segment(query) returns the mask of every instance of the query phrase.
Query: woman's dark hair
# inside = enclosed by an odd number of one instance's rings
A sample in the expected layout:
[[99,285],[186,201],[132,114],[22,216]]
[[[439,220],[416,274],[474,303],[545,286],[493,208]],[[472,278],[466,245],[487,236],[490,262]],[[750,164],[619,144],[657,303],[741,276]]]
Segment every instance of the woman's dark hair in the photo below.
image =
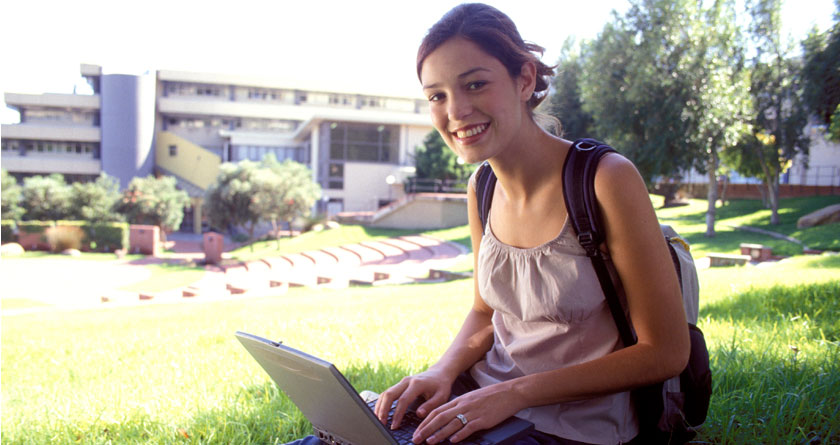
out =
[[547,96],[550,80],[554,73],[553,68],[542,63],[535,53],[544,54],[544,47],[523,40],[512,20],[506,15],[492,6],[479,3],[468,3],[454,7],[429,29],[418,50],[417,59],[417,73],[419,78],[425,58],[445,42],[455,37],[462,37],[476,44],[484,51],[499,60],[507,69],[512,78],[516,78],[520,75],[523,64],[530,61],[536,65],[536,84],[534,92],[528,103],[531,110],[535,109]]

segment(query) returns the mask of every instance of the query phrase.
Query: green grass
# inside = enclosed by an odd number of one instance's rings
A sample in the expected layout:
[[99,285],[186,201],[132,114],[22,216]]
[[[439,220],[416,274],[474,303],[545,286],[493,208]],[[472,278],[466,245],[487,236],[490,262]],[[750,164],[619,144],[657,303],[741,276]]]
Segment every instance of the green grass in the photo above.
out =
[[[4,443],[273,443],[286,441],[306,433],[309,425],[232,336],[234,331],[243,330],[283,341],[334,362],[358,389],[381,391],[407,373],[420,371],[437,358],[455,333],[471,302],[472,281],[461,280],[450,283],[350,289],[340,291],[295,289],[283,296],[222,302],[76,311],[72,313],[50,312],[2,317],[2,426]],[[710,345],[715,387],[711,413],[700,439],[715,443],[785,443],[807,441],[819,436],[824,444],[840,440],[838,355],[840,272],[839,256],[800,257],[767,266],[703,270],[700,275],[703,298],[700,323]],[[727,286],[737,274],[738,287]]]
[[[8,258],[15,259],[49,259],[56,260],[56,259],[72,261],[80,260],[87,261],[113,261],[119,258],[113,253],[87,252],[81,252],[79,256],[75,257],[58,253],[54,253],[45,251],[26,251],[21,255],[13,256]],[[128,261],[142,259],[145,255],[135,254],[123,255],[123,259]]]
[[[0,329],[3,443],[282,443],[310,432],[307,422],[232,336],[234,331],[243,330],[282,341],[336,363],[357,389],[381,391],[406,374],[424,369],[444,351],[472,302],[472,280],[461,280],[448,283],[332,290],[293,289],[287,295],[197,304],[180,304],[71,311],[46,310],[28,314],[4,315]],[[714,376],[714,392],[709,417],[698,440],[707,443],[840,443],[840,321],[840,255],[798,256],[779,262],[753,266],[699,270],[701,289],[700,325],[707,337]],[[695,239],[693,253],[736,251],[740,242],[773,243],[764,236],[747,242],[740,232],[705,240],[702,202],[692,202],[691,206],[658,211],[680,232]],[[351,226],[302,237],[283,245],[290,251],[351,242],[392,234]],[[722,219],[768,229],[760,205],[733,201]],[[796,238],[812,237],[819,245],[833,246],[839,233],[811,227]],[[431,234],[469,246],[466,226]],[[787,220],[823,203],[815,201],[799,206],[788,204]],[[175,276],[191,273],[172,268],[159,273]],[[3,310],[28,303],[3,300]],[[780,233],[796,234],[795,228],[781,228]]]
[[[661,222],[672,226],[692,245],[692,255],[696,258],[704,257],[713,252],[724,253],[740,253],[740,243],[750,243],[763,244],[772,248],[774,254],[788,256],[801,254],[803,249],[800,245],[784,240],[761,234],[735,229],[734,226],[748,226],[778,233],[796,238],[809,247],[814,249],[840,251],[840,223],[836,223],[804,229],[796,229],[796,222],[800,217],[829,205],[840,203],[840,196],[820,196],[807,198],[781,199],[779,208],[780,225],[770,225],[770,210],[764,208],[759,200],[733,200],[724,206],[718,206],[716,212],[716,237],[706,238],[705,214],[707,210],[707,200],[690,200],[688,206],[656,209]],[[655,206],[661,206],[661,197],[651,196]]]
[[22,298],[2,298],[0,301],[0,309],[4,310],[23,309],[50,306],[48,304],[34,300]]
[[2,330],[2,426],[4,443],[101,443],[110,440],[119,443],[167,443],[179,440],[178,429],[184,429],[194,443],[270,443],[292,439],[309,428],[292,406],[267,380],[267,376],[232,336],[239,329],[281,340],[337,363],[357,387],[382,390],[406,373],[422,370],[443,351],[469,307],[472,286],[469,279],[442,284],[310,292],[296,289],[284,296],[202,304],[167,305],[82,311],[71,314],[56,312],[3,317]]
[[186,286],[201,279],[205,273],[204,267],[189,264],[169,263],[162,263],[160,264],[152,264],[144,266],[152,272],[149,277],[141,281],[135,282],[125,286],[120,287],[119,290],[133,292],[157,292],[176,288]]

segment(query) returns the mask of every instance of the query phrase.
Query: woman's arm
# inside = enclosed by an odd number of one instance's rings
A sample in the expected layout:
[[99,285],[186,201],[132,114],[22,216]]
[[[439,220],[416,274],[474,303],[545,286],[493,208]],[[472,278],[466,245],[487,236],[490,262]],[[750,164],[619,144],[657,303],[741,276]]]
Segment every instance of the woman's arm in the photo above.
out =
[[[626,292],[631,319],[638,336],[638,343],[585,363],[517,378],[473,391],[437,408],[422,425],[415,437],[424,438],[439,430],[429,438],[432,444],[449,437],[452,442],[462,440],[475,431],[491,427],[519,411],[528,407],[585,399],[623,391],[666,379],[681,372],[688,360],[689,341],[678,281],[664,240],[643,181],[634,166],[622,156],[608,155],[600,162],[595,181],[596,193],[605,225],[608,249]],[[459,421],[453,420],[457,414],[464,414],[469,421],[462,429]]]
[[[407,409],[419,396],[426,400],[416,410],[419,416],[423,417],[433,409],[448,401],[452,385],[459,374],[465,371],[482,358],[492,345],[493,339],[493,331],[491,321],[493,311],[485,304],[478,291],[477,273],[474,273],[474,299],[473,306],[467,315],[458,334],[440,359],[426,371],[420,374],[403,378],[400,382],[382,393],[377,401],[375,412],[380,421],[386,422],[392,403],[397,401],[391,428],[398,428]],[[483,231],[478,215],[474,176],[469,180],[467,207],[474,261],[474,271],[477,271],[479,248]]]

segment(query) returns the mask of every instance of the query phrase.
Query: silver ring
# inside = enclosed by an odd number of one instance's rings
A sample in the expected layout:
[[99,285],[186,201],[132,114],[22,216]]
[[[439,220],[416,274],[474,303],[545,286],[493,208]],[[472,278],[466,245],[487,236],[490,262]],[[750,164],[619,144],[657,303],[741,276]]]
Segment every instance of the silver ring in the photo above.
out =
[[462,414],[457,414],[456,417],[462,424],[464,426],[466,426],[468,422],[467,418]]

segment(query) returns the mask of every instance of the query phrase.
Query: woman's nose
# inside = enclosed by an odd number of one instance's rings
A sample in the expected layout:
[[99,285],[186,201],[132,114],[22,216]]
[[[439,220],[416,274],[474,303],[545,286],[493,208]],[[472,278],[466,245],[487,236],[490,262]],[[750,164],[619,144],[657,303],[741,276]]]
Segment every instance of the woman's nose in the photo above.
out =
[[457,94],[451,96],[448,105],[448,115],[450,120],[458,121],[470,115],[472,111],[472,105],[468,98],[463,95]]

